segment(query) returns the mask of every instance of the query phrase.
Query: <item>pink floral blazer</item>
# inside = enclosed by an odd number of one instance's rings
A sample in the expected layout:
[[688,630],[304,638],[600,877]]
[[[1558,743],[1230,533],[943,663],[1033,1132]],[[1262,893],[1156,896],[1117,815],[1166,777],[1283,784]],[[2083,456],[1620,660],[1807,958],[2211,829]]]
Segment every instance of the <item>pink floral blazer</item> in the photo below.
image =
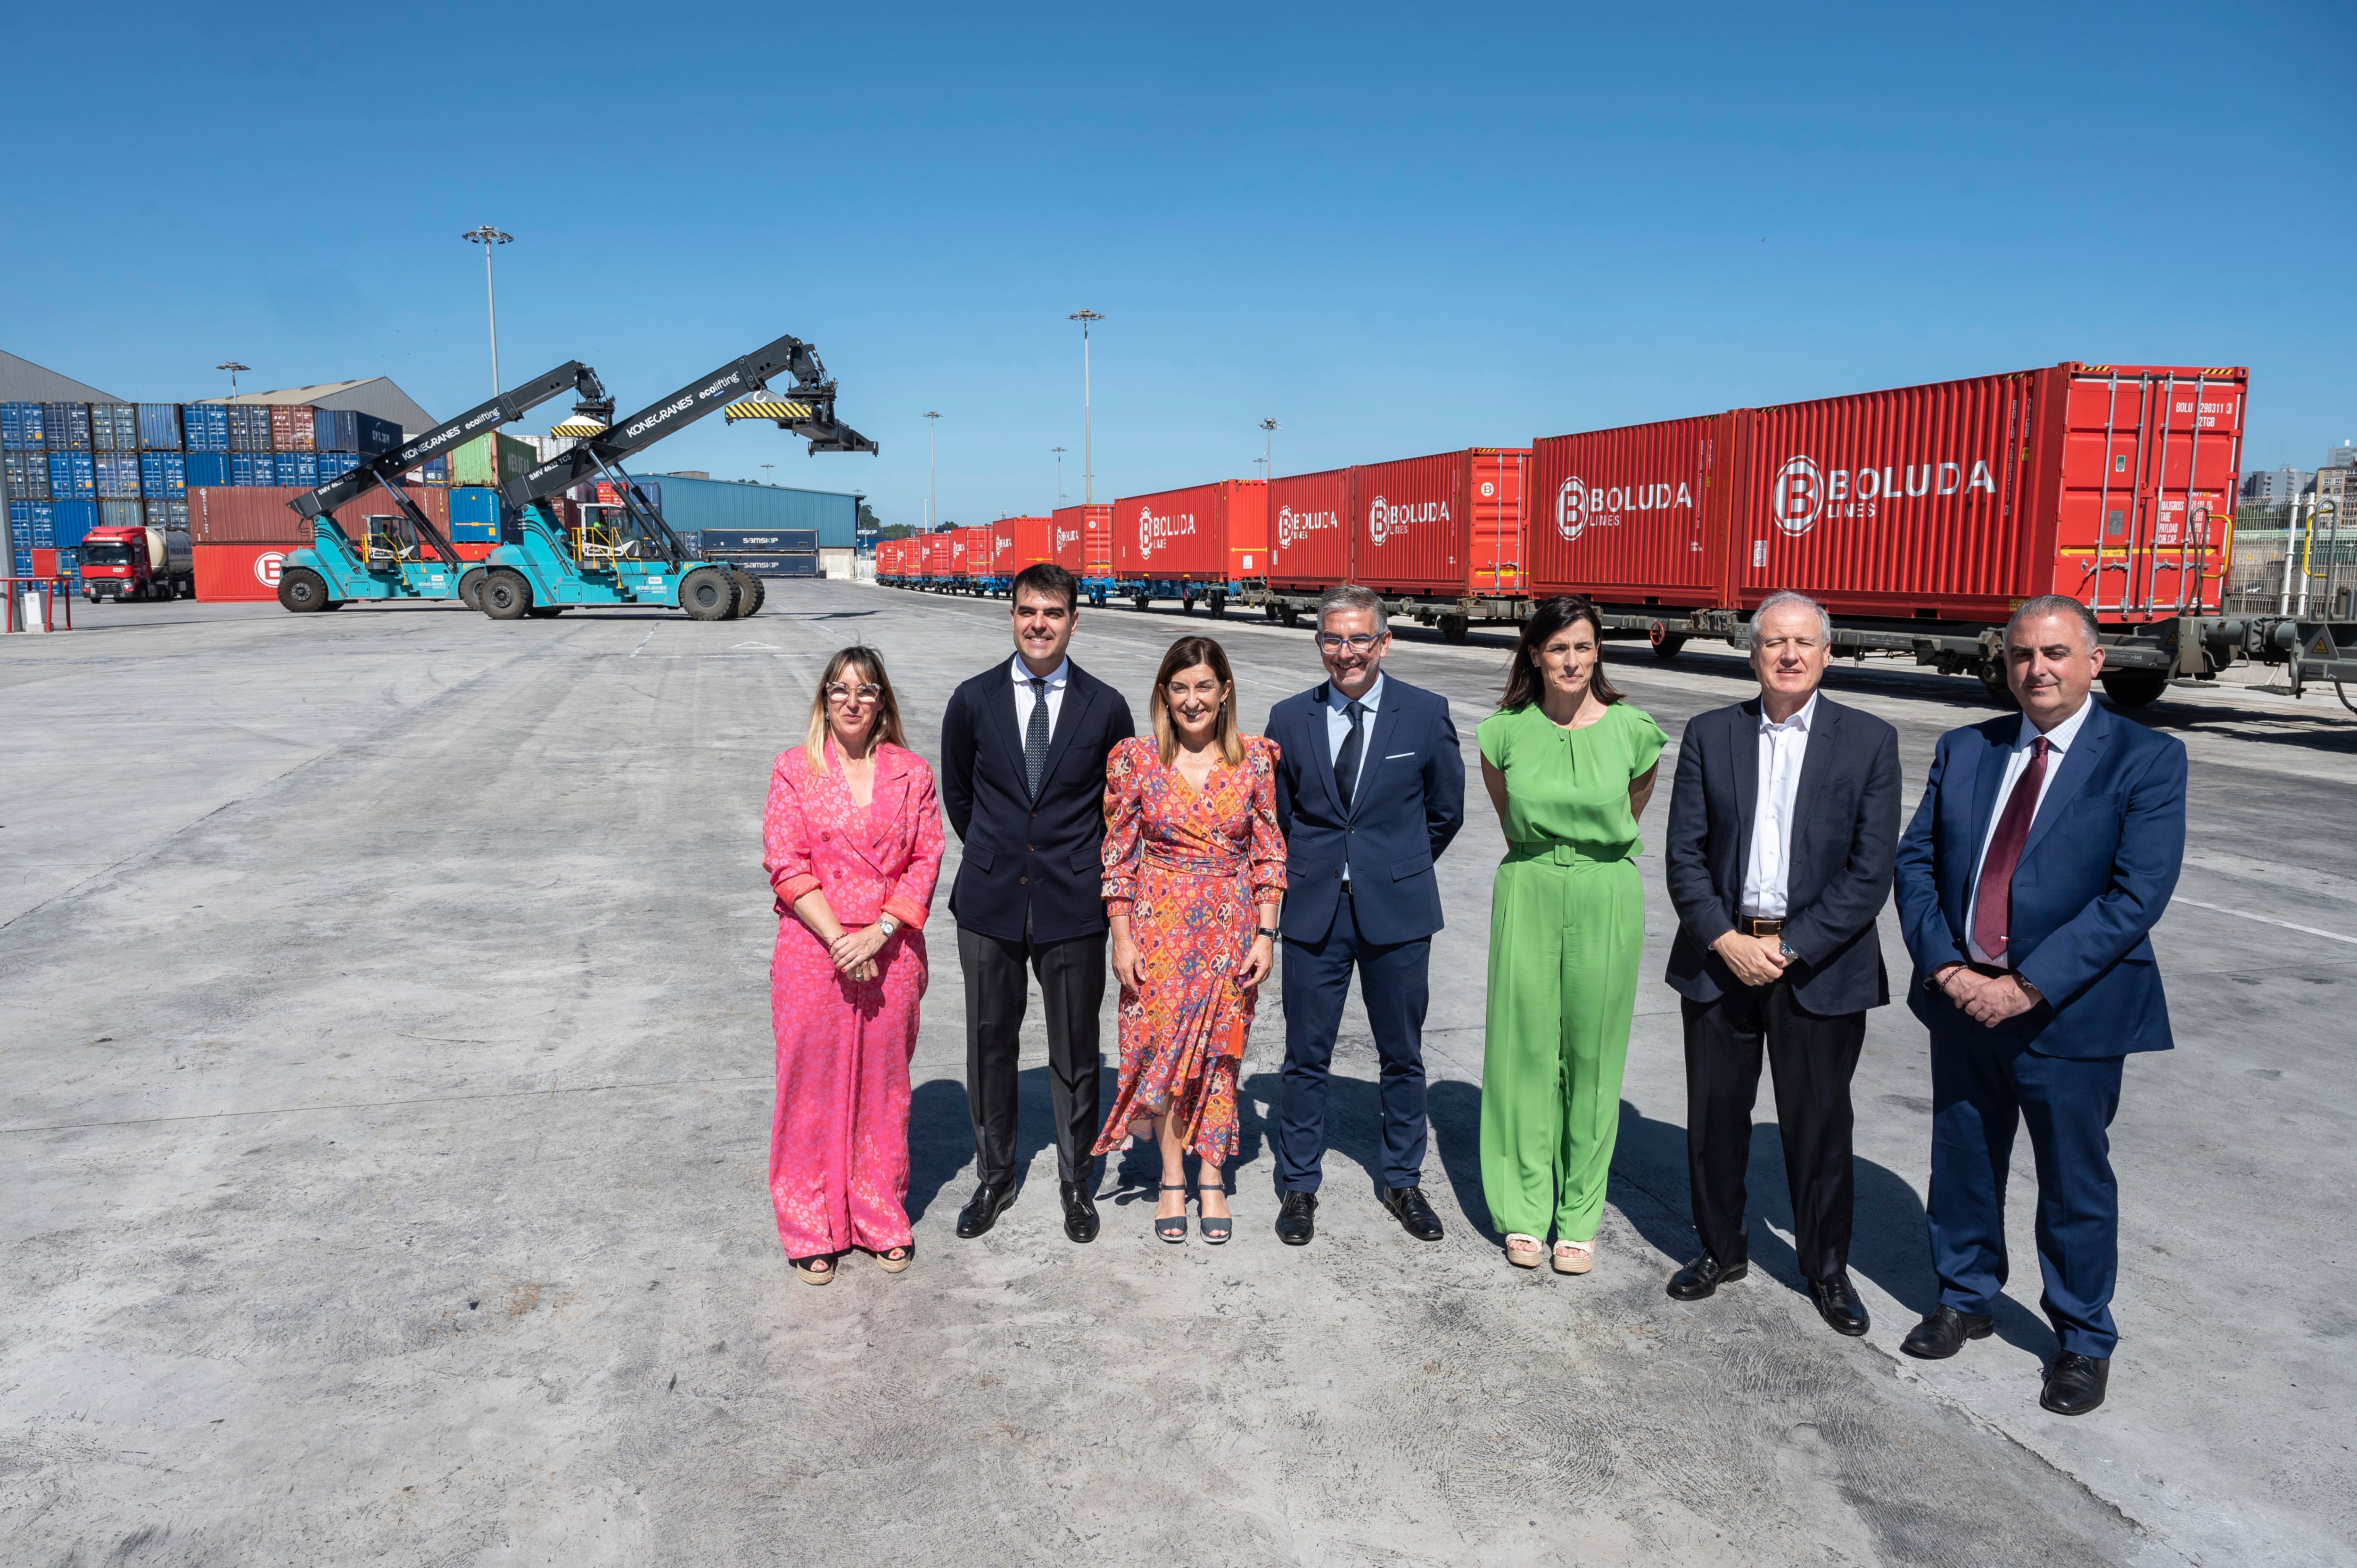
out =
[[872,924],[887,912],[909,929],[920,929],[928,915],[944,848],[933,776],[922,757],[888,742],[876,748],[876,775],[870,807],[862,812],[842,777],[831,739],[826,743],[827,772],[814,776],[800,746],[777,758],[765,814],[765,860],[780,915],[789,915],[795,901],[815,888],[823,891],[837,920],[848,930]]

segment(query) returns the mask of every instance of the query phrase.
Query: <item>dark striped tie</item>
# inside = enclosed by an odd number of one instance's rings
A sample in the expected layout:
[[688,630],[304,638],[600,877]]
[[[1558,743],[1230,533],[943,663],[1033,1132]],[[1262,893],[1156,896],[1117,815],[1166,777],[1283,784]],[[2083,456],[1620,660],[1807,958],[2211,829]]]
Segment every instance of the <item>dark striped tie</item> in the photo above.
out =
[[1046,693],[1046,680],[1031,676],[1029,682],[1034,693],[1034,704],[1028,720],[1025,742],[1025,759],[1028,797],[1036,801],[1039,792],[1049,740],[1049,712]]
[[1345,710],[1350,727],[1335,759],[1336,781],[1340,802],[1347,814],[1351,809],[1361,763],[1362,737],[1361,720],[1364,710],[1360,703],[1354,700],[1348,703]]

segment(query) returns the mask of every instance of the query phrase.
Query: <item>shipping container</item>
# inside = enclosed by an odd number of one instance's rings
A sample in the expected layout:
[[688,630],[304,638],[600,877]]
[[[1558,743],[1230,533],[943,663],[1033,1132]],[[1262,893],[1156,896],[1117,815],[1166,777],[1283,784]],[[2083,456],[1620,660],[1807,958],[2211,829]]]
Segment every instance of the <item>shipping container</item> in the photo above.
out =
[[485,531],[489,532],[469,532],[468,537],[497,538],[502,512],[502,503],[498,490],[488,487],[451,487],[447,492],[449,521],[455,539],[460,530]]
[[1060,508],[1052,513],[1052,545],[1056,563],[1078,577],[1111,575],[1112,564],[1111,546],[1114,506],[1103,503]]
[[53,505],[46,500],[10,500],[9,517],[12,538],[16,548],[54,547],[56,543]]
[[273,452],[271,408],[265,405],[245,404],[227,404],[226,409],[230,451],[259,454]]
[[[761,577],[814,578],[820,575],[819,556],[813,552],[806,553],[768,555],[751,554],[725,557],[728,565]],[[708,559],[724,559],[710,555]]]
[[62,451],[88,452],[93,449],[88,405],[75,403],[48,403],[41,405],[44,439],[48,449],[53,453]]
[[639,479],[641,488],[661,489],[654,500],[673,530],[702,532],[730,529],[784,529],[814,531],[821,548],[856,545],[857,498],[849,494],[665,475],[655,480]]
[[1144,496],[1116,499],[1113,535],[1114,576],[1125,581],[1224,584],[1245,573],[1257,577],[1265,572],[1267,522],[1265,481],[1231,480]]
[[238,543],[197,543],[192,547],[196,596],[199,602],[274,601],[286,554],[295,546],[285,542]]
[[76,500],[66,499],[51,501],[52,525],[56,545],[60,548],[78,546],[98,521],[98,509],[96,501],[87,499]]
[[51,499],[48,461],[45,451],[0,451],[0,482],[5,482],[8,496],[13,499],[45,500]]
[[361,454],[339,452],[322,452],[317,455],[317,472],[319,482],[324,485],[350,472],[365,460]]
[[222,487],[231,483],[232,464],[238,460],[231,454],[192,451],[183,455],[184,489],[190,487]]
[[102,528],[139,528],[145,526],[145,519],[143,503],[135,499],[102,499],[97,504],[97,524]]
[[521,478],[536,465],[536,452],[530,444],[495,429],[448,452],[449,482],[456,486],[500,486]]
[[1615,608],[1686,606],[1745,612],[1779,588],[1799,589],[1849,622],[2000,624],[2022,598],[2050,591],[2081,598],[2108,623],[2129,624],[2216,609],[2227,557],[2247,378],[2244,370],[2064,363],[2052,368],[1763,408],[1540,442],[1534,484],[1538,499],[1534,592],[1583,592]]
[[141,459],[136,453],[104,450],[92,455],[96,495],[102,499],[138,499],[142,494]]
[[402,443],[402,428],[393,423],[354,410],[314,410],[315,449],[322,455],[332,452],[371,456],[392,451]]
[[1270,482],[1268,493],[1271,525],[1269,580],[1273,586],[1316,592],[1353,581],[1351,557],[1351,469],[1340,468],[1280,478]]
[[498,542],[496,538],[490,540],[460,540],[453,538],[451,542],[454,553],[461,562],[474,563],[485,560]]
[[139,446],[142,450],[178,452],[186,449],[180,405],[170,403],[141,403],[136,405]]
[[227,455],[229,481],[231,486],[255,488],[274,488],[276,484],[275,457],[269,454],[233,453]]
[[991,570],[991,561],[995,544],[993,531],[987,526],[969,526],[960,529],[962,543],[959,558],[961,574],[971,580],[987,576]]
[[1504,576],[1518,594],[1523,573],[1523,499],[1529,453],[1521,449],[1476,448],[1357,467],[1353,472],[1351,580],[1391,596],[1452,600],[1488,591]]
[[978,567],[975,574],[1008,582],[1030,565],[1055,563],[1053,527],[1050,518],[1025,516],[1000,520],[985,531],[990,542],[986,567]]
[[[573,487],[570,496],[578,505],[621,505],[623,486],[612,481],[587,481]],[[653,480],[634,478],[631,482],[640,495],[659,510],[662,508],[662,484]]]
[[274,455],[272,459],[274,483],[279,488],[316,489],[319,482],[316,455],[306,452],[282,452]]
[[941,531],[922,536],[921,542],[924,546],[922,575],[927,581],[936,583],[948,579],[955,575],[956,546],[960,542],[956,531]]
[[86,451],[53,451],[48,456],[50,496],[59,499],[93,499],[96,495],[94,455]]
[[0,450],[25,452],[47,452],[41,404],[31,402],[0,402]]
[[180,413],[185,447],[188,452],[225,453],[231,451],[229,406],[219,403],[193,403],[182,406]]
[[[188,527],[192,542],[199,543],[274,543],[291,545],[310,542],[313,528],[292,510],[289,502],[307,491],[305,488],[191,487],[188,492]],[[382,487],[374,487],[335,510],[334,519],[347,535],[357,540],[365,530],[364,517],[399,515],[399,507]],[[447,532],[449,523],[447,489],[414,486],[404,492],[431,522]]]
[[87,405],[90,411],[92,449],[101,452],[135,452],[140,448],[138,410],[136,404],[99,403]]
[[188,503],[184,497],[175,499],[149,499],[143,504],[147,526],[186,532],[188,522]]
[[309,405],[270,405],[271,450],[280,453],[312,453],[317,451],[315,412]]
[[814,553],[819,547],[814,530],[705,529],[697,531],[702,550],[718,555],[740,553],[770,554],[793,553]]

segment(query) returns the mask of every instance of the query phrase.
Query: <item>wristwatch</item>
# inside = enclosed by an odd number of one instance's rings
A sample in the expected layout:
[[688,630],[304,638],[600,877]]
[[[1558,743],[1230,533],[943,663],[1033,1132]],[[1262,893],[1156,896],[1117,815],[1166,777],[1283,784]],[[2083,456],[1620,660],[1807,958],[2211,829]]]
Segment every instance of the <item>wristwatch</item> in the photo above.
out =
[[892,917],[888,914],[879,917],[877,922],[877,927],[888,940],[897,933],[899,922]]
[[1800,956],[1788,941],[1780,935],[1779,943],[1781,953],[1788,961],[1796,961]]
[[1278,930],[1264,927],[1256,927],[1256,935],[1267,937],[1274,942],[1281,940],[1281,934]]

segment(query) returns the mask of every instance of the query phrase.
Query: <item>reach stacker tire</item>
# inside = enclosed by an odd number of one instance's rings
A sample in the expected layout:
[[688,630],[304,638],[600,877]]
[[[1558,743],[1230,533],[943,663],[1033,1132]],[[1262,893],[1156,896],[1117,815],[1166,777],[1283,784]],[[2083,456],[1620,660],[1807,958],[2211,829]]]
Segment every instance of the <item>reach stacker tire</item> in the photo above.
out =
[[519,574],[502,567],[488,572],[478,594],[481,609],[490,618],[506,621],[523,618],[532,608],[532,596],[528,582]]
[[278,598],[284,608],[294,613],[317,613],[332,607],[325,582],[319,574],[308,567],[296,567],[283,572],[278,588]]
[[467,608],[479,611],[482,609],[481,594],[486,570],[477,567],[463,574],[457,589],[460,601]]
[[2100,679],[2107,697],[2115,707],[2129,709],[2143,707],[2159,698],[2168,689],[2169,676],[2166,671],[2142,670],[2125,670],[2103,673]]
[[766,593],[762,580],[753,574],[741,568],[726,568],[736,582],[738,592],[738,618],[748,618],[759,613],[765,604]]
[[692,571],[681,584],[678,603],[691,619],[708,622],[730,619],[737,614],[738,600],[737,585],[727,574],[716,568],[706,566]]
[[535,605],[525,613],[533,618],[554,618],[562,615],[568,607],[563,606],[539,606]]

